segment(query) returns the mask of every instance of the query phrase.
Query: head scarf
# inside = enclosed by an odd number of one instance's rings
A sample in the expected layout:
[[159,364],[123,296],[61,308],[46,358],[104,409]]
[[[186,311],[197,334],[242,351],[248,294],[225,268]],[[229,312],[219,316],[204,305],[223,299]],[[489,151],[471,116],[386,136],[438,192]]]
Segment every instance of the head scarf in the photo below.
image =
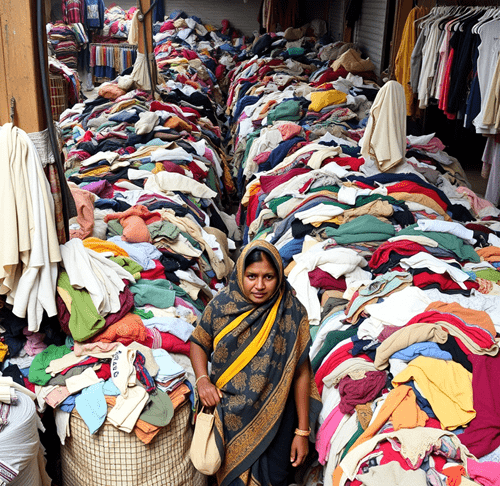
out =
[[[220,486],[227,485],[242,474],[261,474],[263,468],[256,467],[256,463],[277,434],[292,385],[295,371],[308,357],[310,342],[309,326],[306,311],[295,296],[290,284],[285,279],[282,260],[276,248],[266,241],[256,240],[244,248],[226,287],[209,303],[190,339],[203,348],[212,364],[210,379],[223,391],[223,397],[215,413],[218,444],[225,446],[225,457],[217,476]],[[258,248],[269,256],[278,272],[278,284],[276,290],[269,300],[259,305],[252,303],[243,293],[244,262],[251,251]],[[312,379],[311,413],[319,413],[319,395]],[[262,484],[266,483],[265,478],[254,477]]]

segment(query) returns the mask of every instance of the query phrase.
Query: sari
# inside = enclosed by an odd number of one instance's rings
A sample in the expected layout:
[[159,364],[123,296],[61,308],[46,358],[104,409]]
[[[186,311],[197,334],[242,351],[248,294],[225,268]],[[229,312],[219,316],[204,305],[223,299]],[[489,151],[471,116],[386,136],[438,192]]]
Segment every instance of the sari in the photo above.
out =
[[[265,486],[287,484],[285,479],[276,479],[277,475],[285,476],[290,466],[290,451],[297,420],[293,389],[293,382],[296,369],[309,357],[310,340],[309,325],[306,310],[295,296],[290,284],[285,279],[281,257],[275,247],[266,241],[256,240],[244,248],[229,279],[229,284],[207,306],[190,339],[204,350],[211,364],[210,381],[223,391],[223,395],[214,413],[215,417],[216,441],[223,460],[217,475],[217,481],[220,486],[233,486],[254,485]],[[270,299],[263,304],[255,305],[246,298],[243,292],[244,263],[247,255],[254,249],[259,249],[268,255],[278,271],[278,285]],[[321,407],[320,396],[310,370],[310,425],[314,426]]]

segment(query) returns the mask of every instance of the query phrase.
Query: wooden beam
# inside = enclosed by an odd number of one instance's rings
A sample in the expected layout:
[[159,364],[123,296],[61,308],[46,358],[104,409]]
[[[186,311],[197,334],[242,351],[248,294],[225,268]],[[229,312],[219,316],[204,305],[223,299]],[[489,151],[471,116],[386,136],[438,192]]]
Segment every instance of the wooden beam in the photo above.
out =
[[29,133],[44,130],[47,126],[45,117],[41,87],[41,78],[39,66],[36,21],[36,0],[0,0],[0,125],[9,122],[11,99],[15,98],[15,109],[14,124]]

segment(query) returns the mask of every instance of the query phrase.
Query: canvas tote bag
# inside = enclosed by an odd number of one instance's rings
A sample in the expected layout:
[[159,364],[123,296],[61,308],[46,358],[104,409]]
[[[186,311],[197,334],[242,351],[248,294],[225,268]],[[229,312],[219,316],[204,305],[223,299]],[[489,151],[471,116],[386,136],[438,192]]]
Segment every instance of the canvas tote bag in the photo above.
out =
[[193,437],[190,449],[190,457],[193,464],[196,469],[203,474],[208,475],[212,475],[217,472],[221,464],[221,456],[216,444],[214,429],[214,417],[213,413],[208,413],[204,412],[204,406],[197,415]]

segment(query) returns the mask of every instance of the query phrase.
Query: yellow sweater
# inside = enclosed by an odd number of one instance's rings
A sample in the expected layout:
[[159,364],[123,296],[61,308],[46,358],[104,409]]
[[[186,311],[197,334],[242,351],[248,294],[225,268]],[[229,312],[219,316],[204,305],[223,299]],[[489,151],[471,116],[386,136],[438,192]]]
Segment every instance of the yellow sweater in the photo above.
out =
[[407,367],[393,379],[393,385],[399,385],[413,379],[418,386],[424,396],[429,402],[437,418],[445,429],[452,430],[469,423],[476,415],[473,405],[472,376],[463,366],[455,362],[420,356],[411,361]]

